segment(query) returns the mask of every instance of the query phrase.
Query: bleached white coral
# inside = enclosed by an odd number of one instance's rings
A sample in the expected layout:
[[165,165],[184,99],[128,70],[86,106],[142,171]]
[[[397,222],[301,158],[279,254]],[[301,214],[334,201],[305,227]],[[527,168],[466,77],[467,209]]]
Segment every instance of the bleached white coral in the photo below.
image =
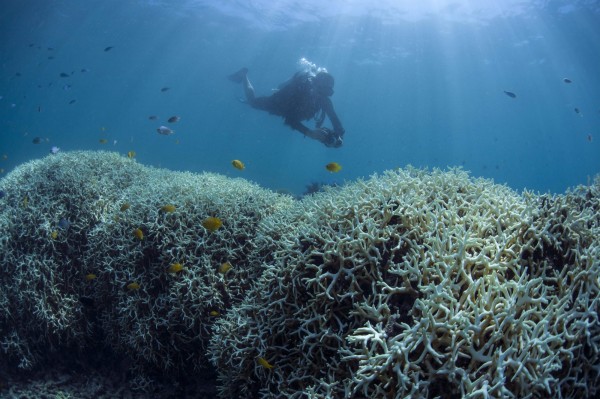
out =
[[[600,184],[553,196],[516,192],[486,180],[470,178],[463,170],[398,170],[316,194],[299,201],[264,190],[241,179],[227,179],[219,175],[176,173],[145,167],[118,154],[82,152],[61,153],[21,166],[0,181],[5,196],[0,204],[0,364],[26,368],[82,350],[109,349],[131,358],[137,382],[152,383],[143,372],[154,371],[174,377],[192,377],[211,360],[218,372],[221,398],[289,397],[294,398],[373,397],[560,398],[591,397],[598,394],[599,350]],[[221,218],[223,226],[212,233],[201,225],[208,216]],[[218,271],[224,261],[233,265],[226,275]],[[184,265],[180,272],[168,272],[175,261]]]
[[[237,301],[241,301],[244,291],[262,271],[249,261],[258,224],[265,217],[292,205],[293,198],[276,194],[241,179],[230,179],[214,174],[177,173],[145,167],[132,160],[114,153],[80,152],[63,152],[20,166],[1,181],[2,188],[6,193],[0,215],[0,255],[3,266],[0,270],[0,303],[7,307],[0,314],[0,343],[11,334],[18,334],[20,345],[6,346],[4,361],[17,364],[26,358],[28,365],[34,365],[74,346],[80,350],[103,345],[122,355],[128,355],[139,370],[148,369],[177,375],[190,374],[206,366],[205,349],[217,314],[224,313]],[[209,215],[221,218],[224,226],[216,232],[209,232],[201,224]],[[221,262],[230,262],[233,266],[225,277],[217,271]],[[174,275],[167,271],[172,263],[181,263],[185,268]],[[140,286],[136,291],[126,288],[132,281]],[[173,211],[166,212],[161,209],[167,204],[175,206]],[[141,240],[133,233],[137,228],[144,232]],[[63,219],[69,221],[67,229],[60,225]]]
[[[237,309],[216,325],[230,334],[213,336],[211,354],[221,372],[222,396],[250,397],[258,389],[288,397],[301,397],[300,391],[310,393],[309,397],[560,397],[588,396],[598,391],[598,342],[593,340],[598,330],[598,240],[592,232],[599,224],[585,205],[566,223],[544,209],[556,210],[563,197],[554,198],[552,204],[530,193],[521,194],[484,180],[472,180],[461,170],[425,172],[411,169],[393,172],[308,198],[278,226],[273,223],[264,237],[273,236],[276,251],[264,276]],[[276,368],[267,373],[255,368],[252,360],[260,350],[271,358]],[[236,334],[237,322],[245,326],[243,334]],[[276,237],[273,232],[285,230],[289,233]]]

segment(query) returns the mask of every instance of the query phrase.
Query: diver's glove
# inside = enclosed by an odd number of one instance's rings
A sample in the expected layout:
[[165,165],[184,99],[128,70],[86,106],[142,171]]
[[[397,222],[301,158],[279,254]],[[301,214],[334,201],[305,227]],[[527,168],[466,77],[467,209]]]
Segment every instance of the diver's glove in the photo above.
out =
[[333,131],[327,128],[322,128],[320,129],[323,134],[323,139],[319,141],[321,141],[326,146],[332,148],[338,148],[342,146],[343,142],[342,137]]

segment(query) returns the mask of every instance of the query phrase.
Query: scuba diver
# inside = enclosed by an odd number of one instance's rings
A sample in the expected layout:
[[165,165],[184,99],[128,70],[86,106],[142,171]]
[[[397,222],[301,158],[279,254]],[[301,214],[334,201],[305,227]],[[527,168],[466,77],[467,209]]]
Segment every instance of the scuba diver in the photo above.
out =
[[[266,111],[272,114],[283,117],[285,124],[311,138],[319,141],[328,147],[338,148],[342,146],[345,131],[334,110],[333,104],[330,98],[333,94],[334,78],[324,70],[320,69],[315,74],[312,70],[298,72],[280,86],[276,92],[269,96],[255,96],[254,89],[248,78],[248,68],[243,68],[237,72],[228,76],[229,80],[243,85],[247,103],[254,108]],[[315,121],[315,129],[310,129],[301,122],[313,118]],[[322,126],[327,115],[333,127],[333,130]]]

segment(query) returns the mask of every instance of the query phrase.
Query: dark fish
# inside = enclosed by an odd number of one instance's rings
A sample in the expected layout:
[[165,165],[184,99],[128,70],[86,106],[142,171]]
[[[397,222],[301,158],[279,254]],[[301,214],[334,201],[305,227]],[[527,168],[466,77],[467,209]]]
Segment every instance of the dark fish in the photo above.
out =
[[563,81],[565,83],[572,83],[572,80],[567,78],[564,78]]
[[66,84],[62,87],[63,89],[64,90],[70,90],[72,86],[70,84]]
[[73,99],[67,104],[71,105],[75,103],[76,101],[76,99]]
[[587,140],[590,142],[594,141],[593,140],[593,138],[591,134],[590,133],[587,137]]
[[516,98],[517,97],[515,93],[508,91],[504,91],[504,93],[508,96],[512,98]]
[[90,71],[88,69],[84,68],[83,68],[79,71],[83,73]]
[[162,89],[161,87],[161,92],[165,92],[171,89],[169,88],[171,87],[163,87]]
[[59,76],[63,78],[69,77],[70,75],[66,73],[62,72],[61,72]]
[[104,51],[106,52],[110,51],[113,47],[114,46],[109,46],[105,48]]
[[19,72],[16,72],[15,75],[15,77],[20,77],[23,75]]
[[0,199],[4,197],[6,195],[4,191],[2,190],[0,190]]
[[56,50],[52,47],[48,47],[47,50],[52,51]]
[[38,113],[41,112],[41,105],[40,107],[39,105],[37,109]]
[[32,139],[32,143],[35,144],[39,144],[44,140],[40,137],[36,137]]
[[574,108],[575,113],[580,114],[580,110],[578,108]]
[[157,116],[153,115],[152,115],[147,118],[150,120],[157,120]]
[[179,121],[180,119],[180,117],[178,116],[173,116],[168,119],[169,124],[170,123],[175,123]]
[[52,60],[56,57],[53,56],[48,56],[47,59]]

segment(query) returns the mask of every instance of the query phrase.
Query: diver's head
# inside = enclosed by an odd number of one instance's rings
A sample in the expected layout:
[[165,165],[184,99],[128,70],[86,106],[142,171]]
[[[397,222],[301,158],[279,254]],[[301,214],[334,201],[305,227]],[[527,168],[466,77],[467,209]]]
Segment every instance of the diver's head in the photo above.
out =
[[333,76],[326,72],[319,72],[314,79],[314,86],[318,93],[325,96],[329,96],[333,95],[334,80]]

